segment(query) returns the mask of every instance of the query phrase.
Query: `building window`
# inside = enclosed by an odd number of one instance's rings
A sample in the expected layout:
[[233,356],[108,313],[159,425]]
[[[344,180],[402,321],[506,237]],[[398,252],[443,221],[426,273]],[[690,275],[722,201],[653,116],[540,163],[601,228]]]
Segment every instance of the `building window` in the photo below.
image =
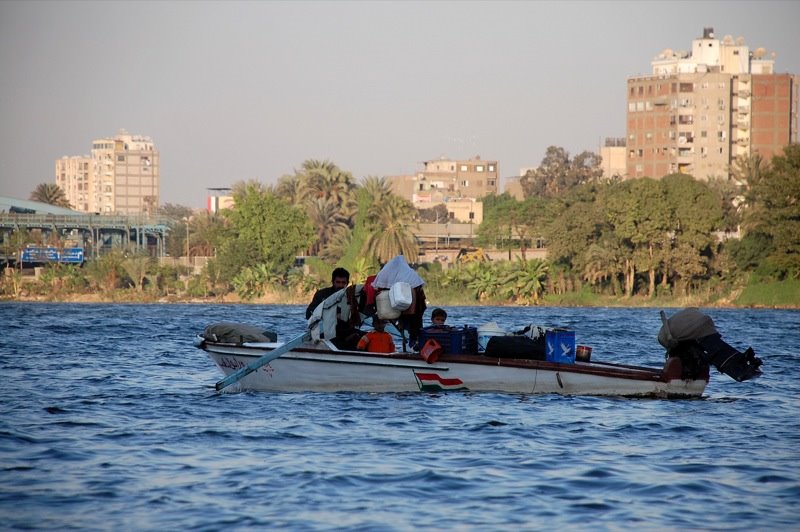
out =
[[484,166],[482,165],[477,165],[476,168],[476,172],[484,172]]
[[637,164],[635,167],[637,173],[639,173],[643,172],[643,165],[641,164]]
[[492,187],[496,186],[495,185],[495,180],[493,179],[489,179],[487,182],[487,186]]
[[461,165],[460,167],[460,171],[464,172],[468,171],[468,166],[466,165]]
[[497,169],[495,169],[495,165],[491,164],[489,165],[488,166],[488,170],[489,172],[493,172]]
[[630,102],[628,105],[628,111],[631,112],[635,112],[636,110],[636,106],[635,102]]
[[461,187],[469,187],[469,181],[467,180],[462,180],[460,184]]
[[125,156],[123,155],[118,155],[117,157],[117,161],[122,162],[126,161],[125,160]]
[[701,138],[707,138],[707,131],[703,130],[700,133]]

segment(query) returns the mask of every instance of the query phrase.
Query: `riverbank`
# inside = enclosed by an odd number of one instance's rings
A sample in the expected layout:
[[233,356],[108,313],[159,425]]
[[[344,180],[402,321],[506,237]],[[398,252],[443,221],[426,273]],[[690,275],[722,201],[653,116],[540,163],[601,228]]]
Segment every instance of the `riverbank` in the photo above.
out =
[[[623,297],[595,294],[586,292],[544,296],[537,305],[522,305],[507,301],[478,301],[461,294],[454,296],[432,290],[428,290],[428,306],[447,306],[559,307],[679,308],[686,307],[729,308],[800,309],[800,280],[781,281],[753,283],[723,296],[696,295],[659,297],[651,298],[644,296]],[[161,296],[142,291],[121,290],[86,293],[63,293],[56,291],[45,294],[22,292],[15,297],[9,296],[0,296],[0,302],[12,302],[115,303],[146,304],[241,304],[256,305],[285,304],[306,305],[312,294],[300,294],[283,290],[277,290],[246,301],[233,292],[223,296],[195,297],[173,295]]]

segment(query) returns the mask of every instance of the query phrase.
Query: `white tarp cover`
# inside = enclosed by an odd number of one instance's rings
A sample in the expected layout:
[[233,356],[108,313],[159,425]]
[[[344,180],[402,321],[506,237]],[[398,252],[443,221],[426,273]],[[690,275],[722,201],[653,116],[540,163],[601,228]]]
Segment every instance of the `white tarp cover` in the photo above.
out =
[[[350,306],[346,299],[346,288],[338,291],[327,298],[314,309],[311,316],[308,321],[308,329],[314,342],[318,342],[322,338],[330,340],[336,337],[336,332],[337,320],[348,321],[350,317]],[[355,285],[355,296],[357,300],[360,295],[364,285]]]
[[372,286],[377,289],[388,289],[398,282],[407,282],[412,288],[416,288],[425,284],[422,279],[407,263],[403,255],[398,255],[385,264],[379,272],[373,282]]
[[341,319],[349,319],[349,308],[345,296],[345,289],[341,289],[327,298],[315,308],[311,316],[308,321],[308,328],[314,341],[317,342],[322,338],[329,339],[335,338],[336,334],[337,313],[341,312]]

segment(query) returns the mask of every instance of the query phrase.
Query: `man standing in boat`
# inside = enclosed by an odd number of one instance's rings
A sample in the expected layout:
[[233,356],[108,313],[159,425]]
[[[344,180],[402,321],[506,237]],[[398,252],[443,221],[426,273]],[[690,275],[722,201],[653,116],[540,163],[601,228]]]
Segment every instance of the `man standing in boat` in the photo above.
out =
[[333,270],[331,278],[331,286],[316,291],[311,302],[307,307],[305,315],[306,319],[310,318],[315,308],[327,298],[336,292],[347,287],[349,283],[350,274],[347,270],[341,267],[338,267]]

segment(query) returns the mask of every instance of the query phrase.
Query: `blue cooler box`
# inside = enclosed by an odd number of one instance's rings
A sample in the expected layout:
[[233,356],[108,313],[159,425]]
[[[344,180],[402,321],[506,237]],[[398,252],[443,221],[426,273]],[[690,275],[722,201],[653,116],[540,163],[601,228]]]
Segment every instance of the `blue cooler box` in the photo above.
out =
[[546,349],[546,361],[568,364],[575,364],[576,344],[575,332],[564,329],[553,329],[546,331],[545,337]]
[[478,352],[477,331],[475,327],[464,326],[463,328],[454,328],[440,329],[428,328],[420,330],[419,337],[419,348],[421,348],[428,339],[435,339],[443,348],[443,352],[449,354],[474,354]]

